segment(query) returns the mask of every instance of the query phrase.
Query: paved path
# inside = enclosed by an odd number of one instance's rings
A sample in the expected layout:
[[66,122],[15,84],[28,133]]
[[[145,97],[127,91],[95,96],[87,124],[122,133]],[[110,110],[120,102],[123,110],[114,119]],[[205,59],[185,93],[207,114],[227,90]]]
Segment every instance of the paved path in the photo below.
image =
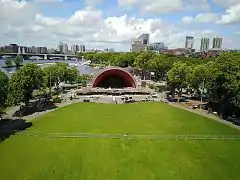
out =
[[208,114],[207,112],[203,110],[201,111],[198,109],[192,109],[181,105],[176,103],[168,103],[169,105],[179,108],[186,110],[190,112],[192,112],[208,118],[214,120],[218,122],[232,127],[238,129],[240,129],[240,126],[238,126],[228,121],[226,121],[212,114]]

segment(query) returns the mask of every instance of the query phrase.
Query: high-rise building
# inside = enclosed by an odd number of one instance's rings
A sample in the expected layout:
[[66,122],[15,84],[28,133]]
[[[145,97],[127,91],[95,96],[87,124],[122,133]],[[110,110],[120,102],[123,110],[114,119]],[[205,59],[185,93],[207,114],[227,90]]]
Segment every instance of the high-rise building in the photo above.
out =
[[205,51],[209,49],[210,39],[208,38],[202,38],[201,41],[200,51]]
[[85,45],[80,45],[79,51],[81,52],[85,52],[86,50],[85,49]]
[[47,52],[47,47],[37,47],[37,53],[40,54],[46,54]]
[[149,50],[160,51],[165,49],[166,47],[163,42],[158,42],[150,44],[147,46],[148,51]]
[[69,45],[65,44],[63,46],[63,53],[67,53],[68,51],[68,46]]
[[213,41],[212,48],[214,48],[221,49],[222,45],[222,38],[215,37],[214,39],[213,37]]
[[143,34],[141,35],[136,39],[143,41],[142,42],[142,44],[147,44],[145,45],[149,44],[149,34]]
[[79,52],[79,45],[72,45],[71,47],[71,51],[74,53]]
[[61,41],[58,46],[58,51],[61,53],[63,53],[63,43]]
[[194,39],[194,37],[190,36],[186,36],[185,47],[185,49],[193,49]]
[[139,37],[132,40],[132,52],[139,52],[144,51],[149,44],[149,34],[143,34],[139,36]]

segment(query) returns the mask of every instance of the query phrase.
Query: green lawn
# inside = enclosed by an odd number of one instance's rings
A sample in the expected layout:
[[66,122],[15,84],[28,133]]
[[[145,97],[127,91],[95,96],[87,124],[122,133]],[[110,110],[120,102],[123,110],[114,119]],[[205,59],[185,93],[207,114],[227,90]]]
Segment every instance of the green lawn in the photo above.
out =
[[[147,139],[143,140],[109,139],[53,138],[29,136],[17,136],[15,135],[0,143],[0,179],[3,180],[74,180],[104,180],[108,179],[129,180],[173,180],[239,180],[240,158],[240,140],[163,140],[159,141]],[[120,105],[104,104],[80,103],[61,108],[33,120],[33,126],[26,131],[65,133],[97,133],[118,134],[122,133],[137,134],[174,135],[187,134],[240,135],[240,131],[214,121],[186,111],[168,106],[167,104],[155,103],[126,104]]]

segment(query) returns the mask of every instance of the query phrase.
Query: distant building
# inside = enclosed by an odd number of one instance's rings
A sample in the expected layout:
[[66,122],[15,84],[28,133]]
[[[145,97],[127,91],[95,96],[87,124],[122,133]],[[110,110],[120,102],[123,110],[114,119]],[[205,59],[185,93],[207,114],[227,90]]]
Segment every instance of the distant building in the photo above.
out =
[[146,49],[149,44],[149,34],[143,34],[138,37],[132,40],[132,52],[140,52],[146,50]]
[[61,41],[58,46],[58,51],[61,53],[63,53],[63,43]]
[[47,47],[37,47],[37,54],[47,54]]
[[32,53],[37,54],[37,47],[33,46],[31,47]]
[[208,38],[202,38],[201,41],[200,51],[205,51],[209,49],[210,39]]
[[68,51],[68,46],[69,45],[65,44],[63,46],[63,53],[67,53]]
[[185,49],[193,49],[194,39],[194,37],[190,36],[186,36],[185,47]]
[[71,52],[75,53],[78,52],[79,52],[79,45],[72,45],[71,48]]
[[147,50],[161,51],[167,49],[167,48],[164,44],[163,42],[157,42],[155,43],[150,44],[147,46]]
[[222,40],[224,39],[216,37],[212,39],[214,40],[213,41],[212,48],[215,49],[221,49],[222,45]]
[[79,51],[81,52],[85,52],[86,51],[85,46],[86,45],[80,45]]
[[109,48],[105,49],[104,48],[104,52],[114,52],[114,49],[112,48],[107,49]]
[[3,52],[4,51],[10,53],[17,53],[18,51],[18,47],[20,47],[16,44],[10,44],[8,45],[7,45],[1,48]]

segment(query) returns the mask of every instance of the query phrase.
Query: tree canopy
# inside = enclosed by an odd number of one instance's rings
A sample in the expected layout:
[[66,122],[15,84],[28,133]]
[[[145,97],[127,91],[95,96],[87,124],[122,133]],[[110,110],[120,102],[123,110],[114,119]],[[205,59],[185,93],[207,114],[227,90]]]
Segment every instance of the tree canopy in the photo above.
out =
[[0,107],[4,106],[7,98],[8,91],[9,79],[8,77],[4,72],[0,71]]
[[9,104],[13,104],[14,105],[23,102],[28,106],[29,102],[29,101],[32,97],[32,94],[35,89],[39,89],[43,86],[44,78],[44,74],[41,68],[37,65],[33,63],[29,63],[20,68],[17,72],[12,75],[9,85],[9,91],[8,98]]

